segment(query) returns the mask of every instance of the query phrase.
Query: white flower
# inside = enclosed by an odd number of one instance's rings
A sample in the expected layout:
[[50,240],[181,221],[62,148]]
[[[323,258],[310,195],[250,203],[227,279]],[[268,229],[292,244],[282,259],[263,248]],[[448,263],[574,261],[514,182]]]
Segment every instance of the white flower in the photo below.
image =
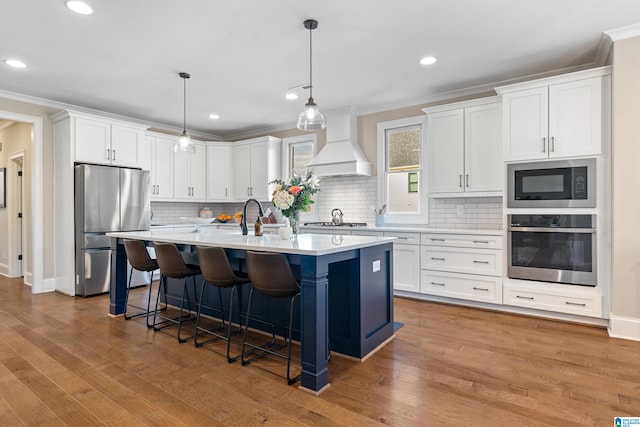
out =
[[312,174],[309,178],[307,182],[309,188],[313,189],[317,189],[319,186],[320,180],[317,176]]
[[294,202],[294,196],[285,191],[281,190],[276,190],[273,195],[273,203],[277,208],[281,210],[285,210],[291,207]]

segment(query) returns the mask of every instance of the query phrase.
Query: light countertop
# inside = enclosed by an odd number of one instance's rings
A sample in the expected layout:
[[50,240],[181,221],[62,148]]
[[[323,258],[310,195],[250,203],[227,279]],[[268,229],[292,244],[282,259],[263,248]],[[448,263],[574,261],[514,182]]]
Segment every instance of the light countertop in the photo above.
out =
[[364,248],[392,242],[394,237],[370,236],[360,236],[350,235],[338,236],[315,234],[299,234],[296,240],[281,239],[279,235],[265,235],[257,237],[251,233],[244,237],[239,231],[235,232],[224,231],[209,227],[198,233],[181,230],[154,229],[149,231],[117,232],[107,233],[108,237],[127,238],[149,241],[161,241],[179,244],[213,246],[218,246],[231,249],[251,250],[317,256]]

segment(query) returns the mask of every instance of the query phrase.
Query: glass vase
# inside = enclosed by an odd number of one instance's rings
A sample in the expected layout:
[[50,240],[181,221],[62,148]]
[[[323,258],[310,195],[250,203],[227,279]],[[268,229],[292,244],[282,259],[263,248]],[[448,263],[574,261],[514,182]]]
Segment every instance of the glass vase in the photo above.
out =
[[291,234],[290,238],[292,239],[296,239],[298,234],[299,228],[299,214],[300,213],[296,212],[294,213],[288,217],[291,230]]

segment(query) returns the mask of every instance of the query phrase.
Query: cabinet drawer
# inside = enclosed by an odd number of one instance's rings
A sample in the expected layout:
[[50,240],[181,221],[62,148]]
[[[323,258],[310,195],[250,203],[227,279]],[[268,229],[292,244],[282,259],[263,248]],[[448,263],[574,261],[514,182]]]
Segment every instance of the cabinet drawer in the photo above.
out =
[[403,244],[416,245],[420,245],[420,233],[402,232],[389,231],[385,231],[384,234],[385,237],[396,237],[395,242]]
[[505,286],[503,304],[564,313],[594,317],[602,317],[602,296],[594,293],[589,295],[552,294],[525,289],[519,289],[516,287]]
[[421,293],[440,296],[493,303],[502,303],[502,279],[498,277],[478,276],[465,274],[447,273],[441,273],[433,271],[422,270],[421,275]]
[[351,233],[353,235],[363,236],[367,236],[382,237],[383,233],[379,231],[358,230],[357,230],[356,228],[356,230],[352,230]]
[[502,254],[500,250],[465,249],[455,248],[443,248],[421,247],[421,268],[424,269],[455,272],[476,274],[496,276],[500,276],[502,272]]
[[458,234],[423,233],[421,240],[422,245],[450,247],[480,248],[493,249],[501,249],[503,236],[497,235],[480,235]]

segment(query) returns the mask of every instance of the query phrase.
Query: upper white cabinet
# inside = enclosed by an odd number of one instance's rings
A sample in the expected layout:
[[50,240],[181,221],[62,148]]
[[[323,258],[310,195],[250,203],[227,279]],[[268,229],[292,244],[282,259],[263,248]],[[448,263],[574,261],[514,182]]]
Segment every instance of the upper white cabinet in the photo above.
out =
[[213,143],[209,142],[207,146],[207,200],[212,201],[218,201],[222,202],[230,200],[231,195],[230,188],[230,167],[231,157],[230,153],[231,149],[228,143]]
[[173,154],[174,166],[173,170],[174,178],[174,198],[177,199],[193,201],[206,201],[206,162],[207,158],[206,153],[206,144],[199,142],[193,142],[195,147],[195,153],[179,151]]
[[514,161],[569,157],[600,154],[602,150],[603,132],[607,108],[604,102],[610,94],[610,67],[604,67],[555,77],[496,88],[497,93],[502,94],[503,103],[504,141],[504,161]]
[[427,117],[428,186],[430,195],[436,194],[440,197],[450,195],[459,196],[461,192],[467,195],[485,195],[503,191],[502,126],[502,106],[497,97],[492,98],[445,105],[424,109]]
[[242,201],[252,198],[262,201],[270,200],[273,187],[269,182],[281,178],[281,139],[268,136],[233,143],[231,153],[231,171],[233,200]]
[[144,126],[113,120],[106,118],[68,111],[64,111],[52,117],[56,125],[61,130],[63,125],[70,132],[66,139],[69,143],[71,162],[89,163],[137,168],[142,168],[144,164],[143,155]]
[[173,146],[176,140],[163,136],[154,136],[146,135],[146,142],[149,146],[150,169],[151,197],[152,200],[171,200],[173,197],[173,179],[174,175],[173,166]]

